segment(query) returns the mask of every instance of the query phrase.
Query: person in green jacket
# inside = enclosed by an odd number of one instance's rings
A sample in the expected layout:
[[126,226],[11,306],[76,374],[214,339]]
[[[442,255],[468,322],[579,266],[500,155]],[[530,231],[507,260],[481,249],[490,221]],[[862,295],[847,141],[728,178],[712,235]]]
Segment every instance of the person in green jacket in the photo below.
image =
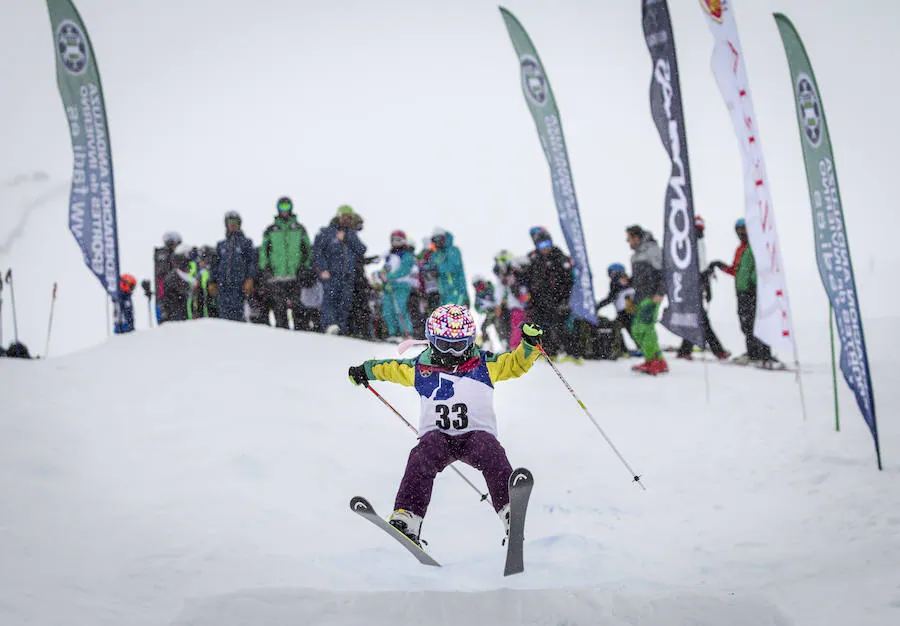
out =
[[268,301],[267,305],[273,310],[277,327],[288,328],[287,310],[292,307],[296,312],[295,317],[299,317],[301,288],[314,286],[317,277],[312,269],[312,257],[310,241],[305,227],[299,223],[293,212],[293,203],[289,197],[281,197],[277,203],[277,214],[273,223],[264,231],[259,253],[259,267],[261,278],[265,285],[264,291]]
[[750,361],[766,363],[773,361],[770,347],[754,336],[753,331],[756,314],[756,295],[757,276],[754,256],[749,243],[745,220],[741,218],[736,221],[735,230],[740,242],[735,254],[733,263],[730,267],[721,261],[714,261],[710,264],[710,268],[717,268],[734,277],[740,326],[746,340],[747,353],[736,359],[736,361],[745,363]]

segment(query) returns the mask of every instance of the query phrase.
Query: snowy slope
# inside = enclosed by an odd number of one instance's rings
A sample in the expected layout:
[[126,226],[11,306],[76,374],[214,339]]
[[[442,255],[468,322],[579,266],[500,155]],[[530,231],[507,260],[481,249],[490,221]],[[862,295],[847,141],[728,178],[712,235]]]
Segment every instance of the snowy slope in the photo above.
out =
[[[467,485],[449,471],[439,476],[423,533],[442,569],[422,568],[391,541],[348,511],[348,500],[355,494],[367,495],[382,513],[388,513],[414,437],[369,394],[346,381],[346,366],[366,358],[391,356],[392,346],[213,321],[171,325],[118,338],[91,350],[47,361],[0,361],[3,408],[0,430],[0,624],[160,624],[233,626],[247,624],[574,624],[696,625],[839,624],[886,626],[900,620],[900,503],[898,450],[896,337],[871,344],[886,471],[875,470],[871,440],[848,395],[842,391],[843,433],[833,433],[829,366],[810,361],[804,380],[809,419],[804,422],[793,375],[675,361],[669,378],[649,379],[630,374],[627,363],[564,364],[563,370],[628,461],[643,475],[648,491],[639,490],[544,362],[526,378],[498,386],[496,396],[502,439],[513,464],[530,467],[537,478],[527,525],[525,575],[503,579],[500,521]],[[406,415],[413,419],[418,402],[411,391],[382,384],[379,388]],[[872,320],[870,334],[897,322]],[[710,382],[710,402],[704,401],[705,374]],[[481,487],[482,478],[462,468]]]

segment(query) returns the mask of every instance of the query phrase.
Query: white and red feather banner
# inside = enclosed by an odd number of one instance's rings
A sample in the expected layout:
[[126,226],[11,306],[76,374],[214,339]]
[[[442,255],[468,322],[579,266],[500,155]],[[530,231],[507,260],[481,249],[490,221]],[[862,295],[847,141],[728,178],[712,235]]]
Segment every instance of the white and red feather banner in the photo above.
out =
[[741,46],[730,0],[699,0],[710,30],[715,40],[711,63],[711,68],[730,114],[741,151],[745,191],[745,218],[750,245],[755,258],[757,273],[757,312],[754,330],[756,336],[784,356],[789,354],[796,360],[796,353],[792,318],[780,245],[755,114]]

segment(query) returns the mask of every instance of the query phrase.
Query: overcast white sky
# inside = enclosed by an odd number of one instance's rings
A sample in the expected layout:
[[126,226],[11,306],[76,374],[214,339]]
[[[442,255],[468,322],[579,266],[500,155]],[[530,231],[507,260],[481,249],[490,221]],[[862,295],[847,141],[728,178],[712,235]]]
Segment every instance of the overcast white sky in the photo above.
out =
[[[478,0],[435,3],[407,0],[340,2],[141,0],[80,0],[77,4],[92,39],[105,88],[116,177],[122,269],[144,279],[152,272],[151,252],[165,230],[177,229],[190,244],[213,243],[222,236],[224,211],[239,210],[248,235],[258,242],[279,194],[292,195],[300,219],[314,233],[342,203],[349,203],[367,219],[363,238],[373,252],[386,249],[389,230],[401,228],[418,241],[438,224],[455,232],[469,274],[489,274],[491,256],[504,246],[522,254],[529,248],[528,226],[544,223],[562,244],[544,156],[520,89],[518,64],[496,4]],[[840,0],[734,0],[761,132],[799,337],[803,341],[803,323],[825,324],[826,304],[815,267],[810,211],[787,64],[771,12],[783,11],[795,22],[814,64],[830,127],[864,316],[890,314],[897,300],[889,267],[900,259],[895,237],[900,221],[893,196],[900,134],[894,109],[899,101],[894,44],[900,25],[900,3],[890,0],[850,3]],[[605,266],[614,261],[628,262],[623,227],[636,221],[660,236],[669,163],[649,114],[650,59],[642,35],[640,1],[511,0],[506,4],[529,32],[543,60],[560,109],[598,295],[606,294]],[[52,282],[60,281],[52,355],[92,345],[105,339],[103,294],[67,230],[67,195],[73,155],[56,83],[54,54],[46,5],[34,0],[5,0],[0,28],[4,59],[0,67],[0,269],[15,268],[19,334],[34,352],[43,352]],[[736,244],[731,224],[744,212],[740,157],[728,116],[708,66],[712,43],[698,0],[670,0],[683,90],[696,211],[707,219],[709,257],[730,259]],[[731,285],[721,280],[714,301],[714,317],[735,326]],[[3,342],[12,336],[9,290],[3,290]],[[146,325],[146,300],[136,296],[139,328]],[[48,180],[14,182],[34,172],[46,172]]]

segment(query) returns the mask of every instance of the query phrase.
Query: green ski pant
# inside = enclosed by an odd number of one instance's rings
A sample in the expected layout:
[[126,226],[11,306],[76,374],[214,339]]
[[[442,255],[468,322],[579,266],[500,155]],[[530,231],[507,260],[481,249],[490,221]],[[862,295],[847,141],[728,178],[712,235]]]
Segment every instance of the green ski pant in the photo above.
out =
[[652,298],[646,298],[639,303],[631,326],[631,335],[648,361],[662,356],[655,327],[657,322],[659,305],[653,302]]

